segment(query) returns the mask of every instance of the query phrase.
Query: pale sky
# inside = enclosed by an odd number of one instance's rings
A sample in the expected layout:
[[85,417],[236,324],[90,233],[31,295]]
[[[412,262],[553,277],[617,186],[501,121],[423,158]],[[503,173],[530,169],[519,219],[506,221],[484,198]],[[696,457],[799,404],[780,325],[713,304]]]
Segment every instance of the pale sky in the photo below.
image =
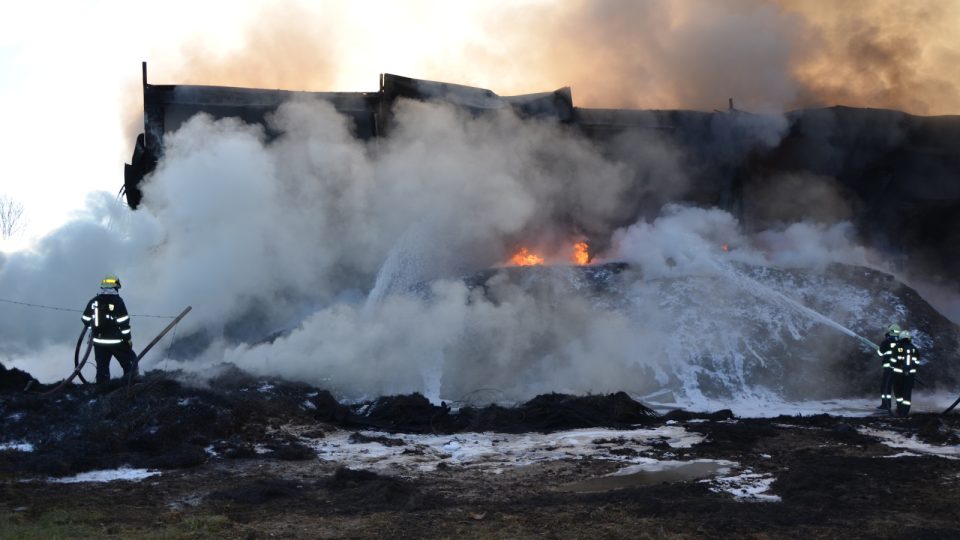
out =
[[[302,5],[296,2],[167,0],[163,2],[118,0],[45,0],[15,3],[4,0],[0,14],[0,102],[4,108],[0,142],[0,192],[22,202],[28,226],[18,239],[0,245],[7,250],[25,247],[83,209],[87,193],[103,190],[115,194],[123,184],[123,164],[129,162],[136,129],[129,127],[142,107],[140,88],[141,61],[148,61],[149,81],[158,84],[182,84],[187,55],[207,54],[214,61],[238,49],[263,12],[305,9],[322,21],[325,11],[335,12],[339,33],[336,55],[348,55],[354,60],[340,64],[329,88],[286,88],[296,90],[376,91],[380,72],[416,75],[418,62],[429,50],[455,46],[472,35],[464,23],[472,18],[471,12],[492,2],[394,2],[388,1],[312,2]],[[417,43],[400,35],[414,35],[429,26],[435,40]],[[207,80],[193,69],[190,84],[224,84],[217,80]]]
[[[211,10],[203,9],[198,17],[182,17],[184,8],[207,5],[202,2],[170,1],[159,4],[155,2],[99,1],[67,1],[5,2],[0,19],[0,101],[4,109],[4,125],[0,135],[3,158],[0,162],[0,191],[22,202],[29,222],[19,245],[46,233],[83,207],[86,194],[103,189],[115,194],[123,183],[123,164],[129,160],[131,144],[123,131],[124,115],[139,98],[140,61],[157,59],[155,69],[175,61],[181,41],[201,29]],[[229,10],[237,17],[242,10]]]

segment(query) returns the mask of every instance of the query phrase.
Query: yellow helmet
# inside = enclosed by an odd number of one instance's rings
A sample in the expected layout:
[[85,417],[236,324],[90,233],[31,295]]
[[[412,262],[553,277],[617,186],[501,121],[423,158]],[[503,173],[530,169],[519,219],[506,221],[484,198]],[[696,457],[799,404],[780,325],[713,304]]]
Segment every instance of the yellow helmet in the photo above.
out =
[[108,274],[101,280],[100,284],[100,288],[105,289],[121,289],[121,284],[119,278],[113,274]]
[[897,324],[891,324],[888,328],[887,333],[892,336],[898,336],[901,331],[901,327]]

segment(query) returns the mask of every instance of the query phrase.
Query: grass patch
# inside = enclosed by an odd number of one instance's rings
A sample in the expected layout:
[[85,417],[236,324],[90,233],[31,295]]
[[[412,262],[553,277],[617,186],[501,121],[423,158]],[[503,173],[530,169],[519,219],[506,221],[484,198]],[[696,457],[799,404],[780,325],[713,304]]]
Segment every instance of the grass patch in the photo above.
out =
[[[231,537],[236,535],[235,525],[227,516],[219,515],[197,515],[187,517],[172,526],[160,531],[152,531],[143,538],[150,539],[185,538],[224,538],[229,533],[233,533]],[[155,535],[154,532],[160,533]]]
[[0,539],[4,540],[13,539],[23,540],[38,539],[60,539],[102,536],[103,530],[99,525],[91,523],[91,518],[95,519],[101,516],[92,516],[86,513],[62,510],[55,510],[37,515],[32,515],[26,512],[0,514]]
[[218,538],[234,538],[242,535],[243,530],[226,516],[205,514],[186,516],[171,522],[163,522],[145,519],[144,524],[115,523],[107,513],[57,509],[39,514],[28,512],[0,512],[0,540],[12,540],[96,538],[137,538],[143,540],[162,540]]

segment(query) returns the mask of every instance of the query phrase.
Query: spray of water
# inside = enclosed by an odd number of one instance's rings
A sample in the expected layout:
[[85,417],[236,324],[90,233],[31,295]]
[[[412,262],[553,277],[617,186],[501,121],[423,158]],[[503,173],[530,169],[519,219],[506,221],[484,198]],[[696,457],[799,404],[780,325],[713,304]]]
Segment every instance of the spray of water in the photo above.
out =
[[878,345],[843,325],[809,307],[762,283],[740,272],[730,264],[714,259],[714,267],[719,273],[727,278],[744,290],[777,303],[778,304],[797,311],[812,320],[822,323],[858,340],[868,347],[875,349]]

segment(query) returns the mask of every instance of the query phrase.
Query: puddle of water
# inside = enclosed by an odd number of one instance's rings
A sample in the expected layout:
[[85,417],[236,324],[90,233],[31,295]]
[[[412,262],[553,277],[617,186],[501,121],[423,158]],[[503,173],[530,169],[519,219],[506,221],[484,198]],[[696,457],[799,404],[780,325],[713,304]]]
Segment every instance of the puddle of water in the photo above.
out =
[[557,489],[562,492],[584,493],[602,492],[633,487],[673,482],[681,482],[700,479],[715,475],[730,467],[722,463],[710,461],[698,461],[694,462],[680,463],[657,470],[646,471],[642,470],[633,473],[612,475],[588,479],[563,485]]

